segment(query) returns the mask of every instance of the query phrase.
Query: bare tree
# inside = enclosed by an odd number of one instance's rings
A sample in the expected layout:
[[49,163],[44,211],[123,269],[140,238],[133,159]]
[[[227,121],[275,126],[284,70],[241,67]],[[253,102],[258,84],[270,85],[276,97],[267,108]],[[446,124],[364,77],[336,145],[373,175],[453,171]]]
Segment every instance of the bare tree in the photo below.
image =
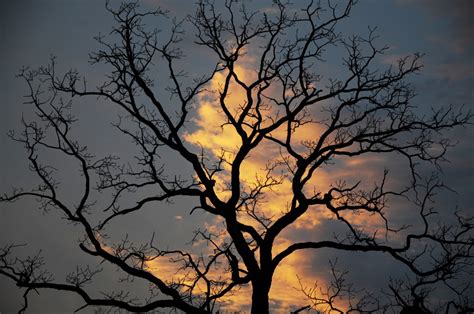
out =
[[[275,0],[269,12],[248,12],[244,4],[230,0],[221,6],[207,0],[199,0],[195,14],[181,22],[171,21],[171,31],[164,36],[156,30],[147,30],[145,19],[167,17],[163,10],[142,13],[137,3],[126,3],[116,9],[107,7],[117,23],[109,38],[97,37],[102,49],[90,55],[92,63],[108,66],[110,70],[104,83],[91,89],[77,71],[72,70],[63,75],[56,74],[55,62],[35,70],[23,69],[20,74],[29,87],[28,102],[35,109],[36,121],[22,121],[24,130],[20,135],[11,132],[11,138],[25,145],[31,169],[42,182],[32,190],[17,189],[1,197],[1,202],[12,202],[21,198],[34,197],[42,209],[60,211],[70,223],[81,226],[84,236],[78,245],[82,251],[107,265],[111,264],[128,277],[143,279],[150,284],[151,295],[145,302],[139,303],[122,291],[96,297],[89,293],[86,284],[94,281],[100,270],[84,266],[68,276],[65,282],[58,281],[45,269],[40,255],[22,259],[13,256],[15,245],[6,245],[0,251],[0,272],[25,290],[23,312],[28,307],[28,293],[45,288],[77,293],[88,306],[114,307],[136,312],[166,308],[192,313],[209,313],[217,310],[221,300],[243,286],[251,287],[251,313],[269,313],[269,292],[275,269],[297,251],[328,249],[353,252],[374,252],[387,255],[402,264],[412,276],[405,281],[392,280],[386,292],[394,302],[382,305],[372,293],[362,296],[345,281],[344,274],[333,266],[333,280],[326,289],[299,287],[309,300],[299,311],[310,309],[359,312],[417,308],[419,314],[432,306],[425,302],[428,287],[440,284],[454,292],[455,298],[441,305],[447,308],[472,308],[468,283],[463,284],[463,274],[472,272],[473,220],[457,212],[454,220],[443,217],[444,224],[438,224],[432,201],[435,192],[444,187],[436,175],[424,179],[421,169],[426,165],[439,166],[451,144],[443,135],[446,130],[471,123],[472,113],[450,107],[433,110],[431,115],[419,115],[411,103],[415,93],[407,78],[421,69],[419,54],[399,59],[397,66],[381,69],[374,65],[387,48],[377,48],[374,29],[365,36],[345,36],[337,31],[338,23],[349,16],[355,1],[322,4],[312,1],[298,11],[284,1]],[[224,221],[222,229],[199,228],[193,241],[204,241],[209,248],[200,254],[190,250],[157,248],[153,240],[137,246],[124,238],[116,242],[106,237],[108,226],[148,206],[185,196],[194,198],[198,204],[190,212],[203,211]],[[124,114],[116,127],[137,146],[136,163],[122,163],[118,156],[96,157],[71,134],[76,119],[70,112],[72,100],[78,97],[100,98],[117,106]],[[384,171],[381,181],[370,189],[360,177],[355,183],[335,182],[326,189],[313,183],[324,167],[337,167],[336,160],[373,154],[396,155],[404,159],[412,178],[399,190],[390,188],[388,171]],[[205,93],[224,117],[220,127],[233,131],[238,140],[233,151],[222,147],[219,154],[189,143],[185,137],[194,127],[193,112]],[[345,228],[343,233],[328,234],[326,239],[288,243],[276,249],[276,244],[297,221],[310,211],[335,220]],[[58,152],[77,163],[83,185],[78,202],[72,205],[61,197],[55,169],[41,161],[39,153],[45,150]],[[213,70],[205,76],[193,78],[180,70],[183,23],[191,23],[196,31],[195,44],[212,52],[216,60]],[[243,180],[243,166],[253,153],[269,146],[277,148],[279,157],[272,156],[253,183]],[[326,52],[334,48],[344,51],[345,78],[324,78],[319,71]],[[392,222],[387,200],[410,202],[419,218],[411,227]],[[187,178],[175,176],[159,157],[163,150],[173,150],[193,171]],[[178,280],[167,280],[166,274],[149,270],[149,262],[168,256],[184,275]],[[268,214],[268,194],[288,181],[289,202],[278,213]],[[368,214],[383,222],[382,227],[364,228],[352,221],[352,214]],[[242,77],[237,67],[251,54],[256,66],[250,79]],[[295,135],[308,124],[321,130],[303,142]],[[154,70],[170,79],[166,87],[154,85]],[[149,194],[130,206],[123,199],[138,193]],[[237,105],[230,100],[236,88],[244,95]],[[336,299],[349,299],[349,308],[342,310]],[[223,80],[213,90],[209,84],[218,74]],[[104,209],[96,198],[111,197]],[[166,67],[155,70],[156,59],[165,61]],[[173,97],[163,97],[164,90]]]

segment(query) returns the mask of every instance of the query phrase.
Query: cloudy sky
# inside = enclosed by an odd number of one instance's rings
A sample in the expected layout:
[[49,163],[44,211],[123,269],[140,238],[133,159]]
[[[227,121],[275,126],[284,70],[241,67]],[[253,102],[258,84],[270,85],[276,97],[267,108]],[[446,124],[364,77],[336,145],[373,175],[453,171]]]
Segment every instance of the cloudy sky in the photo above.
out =
[[[31,187],[36,180],[28,170],[25,152],[21,145],[10,140],[6,134],[9,130],[18,130],[22,116],[31,118],[31,107],[23,102],[28,89],[23,81],[15,77],[21,67],[47,64],[51,55],[57,56],[59,70],[77,69],[92,82],[99,81],[102,76],[101,68],[95,68],[88,63],[88,53],[99,47],[92,37],[100,33],[108,33],[114,21],[104,8],[104,1],[88,0],[24,0],[20,1],[2,1],[0,5],[0,33],[2,45],[0,52],[0,92],[2,111],[0,118],[0,193],[9,192],[13,186]],[[377,26],[378,44],[391,47],[379,62],[381,67],[390,65],[403,56],[417,52],[424,53],[422,71],[412,79],[418,94],[414,101],[421,112],[428,112],[431,107],[453,105],[474,108],[474,65],[473,26],[474,3],[468,0],[445,1],[441,0],[362,0],[354,9],[349,20],[341,25],[341,32],[366,34],[369,26]],[[20,254],[36,253],[41,249],[49,269],[54,269],[59,279],[75,268],[76,264],[94,262],[78,253],[77,239],[80,235],[80,229],[65,222],[58,212],[42,213],[32,199],[10,204],[0,204],[0,246],[10,243],[28,243],[27,249],[20,250]],[[111,233],[120,236],[128,233],[135,240],[148,240],[153,231],[157,234],[158,244],[166,247],[181,246],[190,240],[193,230],[202,225],[211,228],[218,223],[201,213],[189,215],[193,200],[185,199],[168,204],[158,211],[148,208],[124,221],[118,221]],[[474,133],[472,127],[452,131],[449,136],[460,143],[447,155],[449,162],[444,164],[443,181],[458,192],[439,195],[436,206],[443,212],[449,212],[457,207],[467,212],[474,213],[470,195],[473,190],[474,162]],[[83,140],[92,152],[118,154],[125,160],[133,157],[133,146],[127,138],[120,137],[110,124],[117,120],[117,109],[102,101],[79,101],[74,111],[80,119],[74,135]],[[309,286],[314,280],[327,281],[328,259],[336,257],[331,251],[315,254],[299,254],[282,265],[276,275],[273,293],[275,308],[298,304],[300,296],[288,292],[289,287],[297,287],[297,275],[304,277]],[[353,270],[350,279],[364,287],[378,287],[383,284],[379,279],[402,273],[406,269],[384,257],[368,255],[352,257],[344,254],[338,256],[338,266]],[[211,104],[202,98],[193,118],[195,125],[185,136],[190,145],[199,144],[213,154],[222,147],[232,149],[233,134],[221,133],[209,127],[209,122],[218,119]],[[394,159],[377,158],[343,163],[335,172],[328,172],[325,181],[329,182],[332,177],[351,178],[363,172],[365,178],[379,178],[385,167],[403,176],[405,165]],[[73,295],[42,291],[39,296],[31,293],[30,312],[63,312],[78,308],[82,301]],[[299,240],[331,233],[333,225],[314,216],[308,216],[286,235],[285,241]],[[193,33],[191,28],[187,28],[183,48],[188,57],[183,61],[190,73],[203,73],[212,60],[212,56],[192,45]],[[5,278],[0,277],[0,313],[12,313],[22,305],[21,291]],[[193,1],[143,0],[143,7],[152,8],[158,4],[174,15],[182,18],[193,11]],[[63,197],[74,202],[79,180],[63,174],[60,187]],[[76,174],[60,156],[45,154],[42,160],[68,173]],[[188,169],[171,155],[165,155],[168,170],[185,176]],[[95,289],[106,291],[116,284],[114,272],[107,273]],[[247,166],[249,178],[262,166],[257,155]],[[271,1],[256,0],[248,2],[250,7],[268,7]],[[284,206],[285,200],[281,193],[273,201],[272,207]],[[242,64],[240,70],[243,76],[250,75],[249,64]],[[331,72],[331,62],[341,63],[334,57],[329,59],[324,71]],[[161,19],[154,27],[168,29]],[[220,77],[216,76],[210,84],[218,86]],[[303,133],[310,134],[318,130],[308,129]],[[237,91],[233,96],[238,103],[239,96]],[[235,304],[240,301],[230,300],[229,304]]]

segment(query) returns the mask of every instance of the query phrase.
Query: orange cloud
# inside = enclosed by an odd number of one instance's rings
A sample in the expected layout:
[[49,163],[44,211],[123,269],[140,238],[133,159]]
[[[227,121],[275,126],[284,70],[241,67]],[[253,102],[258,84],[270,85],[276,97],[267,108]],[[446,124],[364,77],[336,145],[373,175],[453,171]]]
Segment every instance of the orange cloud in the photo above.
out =
[[[217,191],[222,199],[227,199],[231,194],[227,189],[230,182],[231,163],[241,143],[240,137],[231,124],[224,124],[227,119],[220,105],[218,96],[223,87],[227,72],[220,72],[215,75],[209,86],[209,93],[202,95],[197,109],[195,121],[196,129],[184,135],[186,141],[203,149],[214,159],[222,158],[227,162],[222,164],[222,170],[215,175]],[[261,182],[270,175],[278,179],[280,183],[265,191],[264,196],[255,210],[257,214],[267,217],[277,217],[285,213],[292,198],[291,178],[284,175],[287,171],[283,166],[274,166],[275,161],[285,156],[278,145],[270,141],[263,141],[244,161],[241,168],[241,181],[244,190],[248,191]],[[286,313],[302,305],[303,294],[296,289],[299,285],[297,275],[304,277],[310,281],[323,280],[313,276],[305,263],[304,252],[297,252],[282,263],[276,271],[270,295],[271,300],[276,300],[280,309],[277,313]],[[230,83],[228,94],[224,100],[230,112],[236,117],[241,113],[242,105],[246,103],[246,92],[234,81]],[[240,289],[231,296],[223,298],[223,309],[230,311],[236,311],[241,310],[249,306],[251,293],[249,286]],[[293,135],[293,144],[300,147],[303,141],[315,141],[320,131],[319,126],[315,124],[304,124]],[[320,214],[316,211],[309,211],[292,227],[299,228],[312,229],[320,223]],[[234,69],[241,81],[248,82],[255,78],[255,72],[237,64]],[[253,225],[257,230],[262,228],[246,211],[241,211],[239,217],[242,222]],[[281,139],[286,136],[286,125],[274,131],[272,136]],[[275,248],[275,253],[283,249],[289,242],[282,238]],[[319,180],[324,180],[325,176],[318,176]],[[269,111],[269,115],[277,113]]]
[[[221,170],[214,175],[218,196],[225,200],[231,196],[229,192],[231,164],[241,144],[241,138],[227,118],[221,106],[219,96],[223,89],[228,72],[223,71],[216,74],[209,85],[208,92],[201,95],[194,120],[195,129],[183,135],[186,142],[202,148],[205,156],[209,156],[209,166],[222,158]],[[288,170],[284,164],[275,163],[289,156],[278,144],[265,139],[250,153],[241,166],[241,180],[242,190],[247,193],[270,176],[280,183],[264,191],[258,204],[250,210],[241,210],[238,217],[240,221],[253,226],[258,230],[263,230],[262,225],[250,214],[276,219],[287,211],[292,199],[292,178],[288,174]],[[284,260],[275,273],[270,298],[278,303],[281,314],[305,305],[304,295],[296,289],[300,286],[297,275],[304,279],[306,283],[320,282],[324,287],[326,280],[321,273],[318,277],[308,263],[307,252],[299,251]],[[327,192],[331,187],[331,183],[339,179],[353,178],[355,173],[360,173],[362,167],[366,169],[371,161],[366,158],[353,158],[342,161],[344,166],[330,172],[324,168],[319,168],[305,188],[305,192],[309,195],[320,192]],[[317,142],[324,126],[314,123],[306,123],[296,129],[292,136],[292,147],[302,154],[308,153],[308,148],[303,144]],[[291,234],[291,229],[315,230],[324,220],[335,219],[335,215],[326,209],[314,206],[295,222],[284,234]],[[236,118],[241,114],[242,108],[247,102],[247,92],[232,79],[225,100],[228,111]],[[231,296],[226,296],[223,300],[223,308],[229,311],[238,311],[248,307],[251,292],[248,286],[240,289]],[[379,216],[356,213],[348,213],[343,216],[356,226],[362,227],[371,232],[384,227],[383,222]],[[251,60],[234,66],[235,71],[241,81],[248,83],[255,79],[256,73],[251,68]],[[291,243],[283,233],[278,240],[274,249],[275,255]],[[281,140],[286,138],[286,124],[271,133],[273,137]],[[278,113],[276,109],[267,108],[267,117],[276,117]],[[372,171],[366,174],[365,179],[380,179],[376,173]],[[246,117],[244,121],[250,125],[254,122],[253,117]],[[209,228],[218,224],[217,220],[209,223]],[[269,88],[269,93],[282,93]]]
[[[222,164],[223,169],[215,176],[217,191],[220,197],[224,199],[230,197],[229,189],[231,164],[234,156],[241,144],[240,136],[231,124],[226,124],[227,118],[221,107],[218,97],[222,89],[228,72],[223,71],[216,74],[210,84],[209,93],[202,95],[194,120],[196,127],[194,131],[184,134],[185,140],[189,143],[199,146],[215,159],[221,158],[226,161]],[[275,161],[285,157],[285,152],[276,144],[265,139],[257,148],[253,150],[243,163],[241,167],[241,180],[244,189],[248,191],[266,179],[270,175],[281,183],[265,191],[265,197],[261,201],[261,206],[255,210],[266,217],[277,217],[285,213],[292,198],[291,178],[284,175],[287,171],[283,165],[276,166]],[[242,105],[246,103],[247,97],[245,90],[232,80],[229,86],[229,91],[225,98],[226,105],[235,118],[242,112]],[[308,123],[297,129],[293,135],[292,142],[297,147],[304,148],[301,144],[306,141],[315,141],[320,131],[319,125]],[[255,72],[240,65],[235,65],[235,71],[242,82],[249,82],[255,79]],[[302,228],[311,228],[319,223],[317,216],[310,212],[299,220],[295,226]],[[274,138],[283,139],[286,135],[286,124],[271,133]],[[259,227],[257,223],[244,212],[240,218],[246,223]],[[245,118],[245,122],[252,123],[252,117]],[[276,116],[277,112],[269,111],[268,115]]]

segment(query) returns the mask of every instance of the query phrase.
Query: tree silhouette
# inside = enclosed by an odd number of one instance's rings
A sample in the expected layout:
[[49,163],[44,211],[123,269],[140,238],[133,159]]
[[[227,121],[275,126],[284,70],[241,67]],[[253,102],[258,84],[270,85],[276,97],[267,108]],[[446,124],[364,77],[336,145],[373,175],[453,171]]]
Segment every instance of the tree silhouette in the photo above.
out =
[[[79,244],[81,252],[96,258],[103,265],[112,265],[129,280],[138,278],[150,283],[150,297],[140,303],[121,290],[97,297],[88,292],[87,283],[94,283],[102,268],[80,266],[63,281],[58,281],[46,270],[40,254],[21,259],[14,256],[15,245],[6,245],[0,251],[0,272],[25,290],[23,311],[27,309],[29,292],[44,289],[68,291],[80,296],[87,306],[112,307],[138,312],[160,309],[174,309],[189,313],[208,313],[218,310],[221,302],[243,287],[251,288],[251,313],[270,312],[269,294],[276,269],[297,252],[327,249],[350,252],[374,252],[387,255],[404,266],[410,274],[404,279],[393,279],[384,293],[393,301],[383,304],[374,292],[356,290],[346,280],[346,273],[331,263],[333,279],[326,288],[300,286],[302,305],[295,313],[311,308],[327,312],[400,310],[404,313],[425,313],[432,306],[471,311],[469,278],[463,275],[472,272],[472,219],[456,212],[453,218],[439,217],[433,206],[433,196],[444,186],[435,173],[424,177],[424,168],[433,164],[437,170],[452,142],[443,136],[447,130],[470,123],[471,113],[451,107],[433,109],[430,115],[420,114],[411,103],[416,92],[406,78],[420,70],[420,54],[400,58],[397,65],[382,69],[374,65],[388,47],[377,48],[375,30],[369,30],[367,37],[345,36],[337,30],[338,24],[349,16],[354,2],[322,5],[312,1],[298,11],[285,1],[275,1],[271,11],[249,12],[243,4],[230,0],[221,5],[205,0],[199,0],[195,14],[180,22],[172,20],[170,33],[148,30],[146,21],[151,18],[166,18],[168,13],[161,10],[143,13],[135,2],[108,9],[117,23],[108,37],[96,37],[102,48],[90,56],[92,64],[108,67],[107,81],[92,89],[75,69],[59,76],[54,57],[49,65],[34,70],[23,69],[19,75],[29,85],[28,103],[34,107],[36,120],[22,120],[24,131],[10,136],[25,146],[31,169],[42,182],[31,190],[16,189],[0,198],[3,203],[33,196],[41,209],[62,212],[67,221],[80,226],[84,235]],[[127,239],[111,240],[106,232],[109,226],[147,207],[167,202],[180,197],[191,197],[197,205],[190,212],[207,212],[213,225],[201,226],[187,249],[158,248],[152,240],[138,245]],[[72,99],[88,98],[105,100],[117,106],[123,114],[115,127],[136,145],[137,155],[133,161],[123,161],[117,156],[96,157],[76,139],[74,124],[77,120],[71,112]],[[411,178],[399,189],[390,183],[388,169],[374,186],[362,176],[354,178],[354,182],[336,181],[326,185],[319,181],[323,171],[349,159],[375,155],[401,157]],[[183,23],[191,23],[196,31],[195,44],[211,51],[216,60],[212,71],[205,76],[193,77],[180,69],[184,31]],[[40,156],[43,151],[59,152],[78,166],[82,185],[76,204],[62,198],[55,168],[42,162]],[[289,242],[284,233],[309,216],[332,220],[340,226],[324,239]],[[336,48],[345,53],[343,74],[336,79],[324,77],[321,71],[327,52]],[[163,151],[172,151],[193,171],[186,177],[172,174],[175,170],[160,158]],[[151,269],[152,262],[165,259],[176,266],[181,275],[171,280],[166,273]],[[199,103],[207,102],[222,121],[197,120]],[[427,295],[440,285],[454,296],[435,305],[427,301]],[[389,204],[403,203],[411,209],[410,225],[401,223],[396,208],[388,208]],[[253,171],[245,166],[257,155],[263,167]],[[228,142],[223,144],[205,137],[223,133]],[[200,133],[207,123],[219,125],[214,132]],[[242,67],[252,58],[252,73],[242,73]],[[287,197],[283,205],[273,200],[278,195]],[[126,201],[134,195],[141,195],[135,204]],[[169,78],[166,87],[155,81]],[[105,197],[110,197],[109,204],[100,207]],[[157,69],[157,60],[166,65]]]

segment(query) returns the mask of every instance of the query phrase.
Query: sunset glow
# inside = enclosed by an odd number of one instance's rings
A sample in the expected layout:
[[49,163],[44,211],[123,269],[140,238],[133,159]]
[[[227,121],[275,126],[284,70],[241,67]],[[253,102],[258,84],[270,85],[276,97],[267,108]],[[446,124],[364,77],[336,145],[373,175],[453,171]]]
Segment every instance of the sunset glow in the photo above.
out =
[[474,311],[474,211],[472,199],[473,182],[474,62],[474,0],[362,1],[209,0],[69,0],[60,5],[57,0],[4,2],[0,18],[8,31],[2,32],[0,143],[0,314],[96,312],[225,314],[344,313],[470,313]]

